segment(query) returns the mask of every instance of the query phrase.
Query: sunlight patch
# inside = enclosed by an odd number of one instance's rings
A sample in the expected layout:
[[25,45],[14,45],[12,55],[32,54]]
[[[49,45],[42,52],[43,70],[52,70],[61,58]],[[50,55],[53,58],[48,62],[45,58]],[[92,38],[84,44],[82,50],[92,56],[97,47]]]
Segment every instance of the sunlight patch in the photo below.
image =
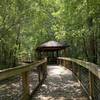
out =
[[61,75],[59,74],[64,75],[66,74],[69,75],[73,73],[71,71],[67,69],[65,71],[65,68],[61,66],[51,66],[53,67],[49,66],[50,67],[48,73],[50,76]]

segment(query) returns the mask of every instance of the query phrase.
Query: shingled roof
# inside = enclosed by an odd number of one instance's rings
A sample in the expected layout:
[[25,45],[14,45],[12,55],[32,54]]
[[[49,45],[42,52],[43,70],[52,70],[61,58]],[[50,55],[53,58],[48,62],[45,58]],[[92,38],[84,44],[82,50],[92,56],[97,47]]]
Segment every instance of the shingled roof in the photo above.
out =
[[64,44],[66,43],[62,43],[55,41],[49,41],[47,42],[46,42],[42,44],[38,47],[37,48],[36,50],[41,50],[39,51],[48,50],[46,51],[51,50],[56,50],[63,49],[69,46]]

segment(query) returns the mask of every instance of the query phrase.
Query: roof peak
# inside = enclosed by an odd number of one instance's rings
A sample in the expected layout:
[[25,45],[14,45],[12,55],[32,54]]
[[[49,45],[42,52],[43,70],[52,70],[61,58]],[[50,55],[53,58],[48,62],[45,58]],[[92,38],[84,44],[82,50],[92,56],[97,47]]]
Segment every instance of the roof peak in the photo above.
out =
[[38,47],[37,48],[36,50],[40,50],[41,51],[45,50],[47,51],[50,50],[48,51],[53,50],[58,50],[65,49],[65,48],[70,46],[66,45],[63,43],[52,40],[47,42],[46,42],[42,44]]
[[62,46],[62,44],[56,41],[53,40],[46,42],[39,46],[46,47],[53,47]]

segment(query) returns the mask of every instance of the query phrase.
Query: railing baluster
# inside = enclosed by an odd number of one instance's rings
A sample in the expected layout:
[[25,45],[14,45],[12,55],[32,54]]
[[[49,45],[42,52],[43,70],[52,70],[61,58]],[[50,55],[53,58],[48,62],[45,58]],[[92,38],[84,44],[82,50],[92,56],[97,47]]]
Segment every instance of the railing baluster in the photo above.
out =
[[[44,63],[43,71],[45,71],[43,73],[45,79],[47,76],[47,62]],[[47,59],[46,58],[46,60],[47,60]]]
[[62,61],[65,66],[67,66],[67,68],[71,70],[78,78],[80,83],[84,89],[86,93],[86,95],[88,95],[89,100],[100,100],[100,88],[99,90],[100,84],[100,69],[99,65],[93,64],[93,63],[80,60],[72,58],[58,57],[58,59]]
[[89,70],[89,96],[90,100],[93,100],[94,96],[94,76]]
[[[21,93],[22,91],[21,95],[22,94],[18,99],[19,100],[29,100],[32,96],[31,95],[36,92],[34,91],[37,90],[40,85],[43,83],[41,82],[40,82],[41,84],[37,84],[37,85],[33,91],[31,93],[31,89],[29,87],[29,83],[31,83],[31,81],[29,81],[30,76],[30,72],[35,68],[40,67],[40,71],[41,77],[40,78],[41,80],[40,81],[42,81],[42,79],[45,79],[47,74],[47,59],[45,59],[43,60],[37,61],[37,63],[34,62],[30,64],[27,64],[20,66],[12,68],[10,68],[0,71],[0,81],[13,77],[15,78],[16,75],[17,77],[17,75],[21,77],[22,80],[18,83],[20,83],[21,81],[22,85],[21,91],[22,89]],[[17,97],[13,98],[11,99],[16,99]],[[12,96],[14,94],[9,95],[11,94],[8,95]]]
[[66,61],[64,59],[63,64],[63,66],[66,67]]
[[78,69],[77,76],[79,80],[80,83],[81,80],[81,69],[79,65],[78,64]]
[[38,74],[39,82],[41,82],[43,76],[42,75],[42,65],[38,66]]
[[23,72],[22,75],[22,79],[23,91],[23,95],[22,100],[29,100],[30,95],[29,86],[28,76],[28,72]]
[[59,63],[61,66],[62,64],[62,60],[60,58]]

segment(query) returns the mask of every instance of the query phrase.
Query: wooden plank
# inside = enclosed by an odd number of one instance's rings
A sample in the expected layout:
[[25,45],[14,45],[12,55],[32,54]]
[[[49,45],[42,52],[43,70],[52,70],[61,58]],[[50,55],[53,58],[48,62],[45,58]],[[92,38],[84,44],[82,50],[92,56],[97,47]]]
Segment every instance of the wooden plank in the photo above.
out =
[[24,72],[29,71],[42,64],[46,62],[45,58],[44,60],[39,61],[35,63],[25,65],[17,67],[7,69],[3,70],[0,71],[0,80],[6,79],[13,76],[18,75],[20,75]]
[[29,100],[30,96],[29,86],[29,82],[28,79],[29,81],[28,76],[28,72],[23,72],[22,75],[22,80],[23,92],[22,99],[20,100]]
[[94,99],[92,99],[94,96],[94,77],[92,73],[90,71],[89,74],[89,99],[92,100]]
[[[68,58],[60,57],[58,59],[63,61],[67,60],[65,61],[71,63],[72,61],[72,63],[75,63],[80,66],[77,66],[78,70],[78,74],[77,75],[80,80],[79,80],[81,85],[83,86],[81,87],[84,87],[84,89],[88,95],[89,96],[89,100],[94,100],[95,95],[94,97],[95,94],[94,91],[95,93],[94,88],[94,84],[95,80],[94,82],[94,77],[98,77],[96,78],[100,79],[100,69],[99,65],[94,64],[89,62],[84,61],[72,58]],[[89,87],[88,86],[89,90],[90,91],[87,91],[82,83],[81,84],[80,73],[81,75],[80,70],[82,67],[83,67],[88,70],[89,74],[89,85],[88,83]],[[73,64],[70,66],[70,63],[69,65],[70,67],[75,66]],[[74,72],[77,72],[73,70],[71,70]]]
[[74,62],[79,65],[80,65],[85,68],[87,69],[100,79],[100,66],[92,63],[80,60],[72,58],[58,57],[58,59],[62,60],[71,61],[69,62]]

